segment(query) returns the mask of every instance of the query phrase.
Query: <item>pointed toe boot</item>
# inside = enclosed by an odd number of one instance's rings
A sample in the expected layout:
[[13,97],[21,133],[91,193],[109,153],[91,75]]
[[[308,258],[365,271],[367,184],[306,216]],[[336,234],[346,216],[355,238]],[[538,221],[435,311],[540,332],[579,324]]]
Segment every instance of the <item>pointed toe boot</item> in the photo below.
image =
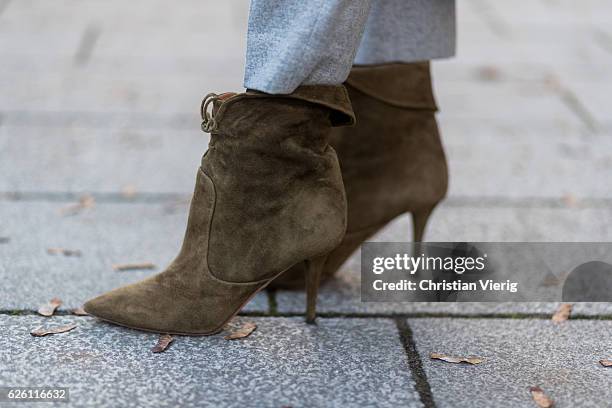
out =
[[156,332],[195,335],[215,334],[260,290],[285,271],[299,262],[305,270],[307,289],[307,321],[312,322],[315,316],[316,293],[324,259],[342,240],[346,227],[346,199],[336,153],[329,145],[330,128],[353,123],[354,118],[346,90],[343,86],[303,86],[290,95],[270,95],[254,91],[238,94],[208,95],[202,106],[203,130],[211,133],[211,141],[197,173],[195,189],[190,208],[186,234],[179,254],[165,271],[142,281],[109,292],[87,302],[84,308],[89,314],[120,325]]
[[[413,219],[413,242],[422,241],[427,221],[434,208],[445,197],[448,181],[447,164],[435,116],[437,109],[433,93],[429,62],[408,63],[353,67],[346,84],[357,121],[354,127],[334,129],[330,143],[338,153],[348,201],[348,222],[346,234],[341,244],[322,261],[322,279],[330,278],[362,243],[399,215],[410,212]],[[275,280],[270,286],[275,288],[298,289],[303,288],[306,264],[299,264]]]

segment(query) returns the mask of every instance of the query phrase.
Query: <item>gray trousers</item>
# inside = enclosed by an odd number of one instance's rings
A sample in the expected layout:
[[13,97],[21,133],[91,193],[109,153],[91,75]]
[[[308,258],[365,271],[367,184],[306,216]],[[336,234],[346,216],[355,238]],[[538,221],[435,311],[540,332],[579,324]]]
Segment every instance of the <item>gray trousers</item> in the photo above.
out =
[[345,81],[353,64],[363,65],[396,62],[412,62],[452,56],[455,51],[455,0],[251,0],[244,86],[248,88],[270,93],[281,94],[292,93],[299,85],[326,84],[340,84]]

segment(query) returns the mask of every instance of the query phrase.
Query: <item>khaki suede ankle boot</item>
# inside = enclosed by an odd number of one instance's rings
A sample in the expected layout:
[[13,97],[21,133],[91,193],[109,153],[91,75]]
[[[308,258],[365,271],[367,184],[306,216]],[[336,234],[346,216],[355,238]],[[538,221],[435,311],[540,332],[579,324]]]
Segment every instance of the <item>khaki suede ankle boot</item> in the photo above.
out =
[[112,291],[87,302],[85,306],[87,313],[119,325],[156,332],[195,335],[215,334],[259,291],[283,272],[297,263],[303,263],[309,272],[307,320],[313,322],[315,315],[316,293],[323,257],[339,244],[344,236],[346,224],[346,199],[336,154],[328,143],[331,126],[353,124],[354,118],[346,90],[343,86],[303,86],[290,95],[270,95],[253,91],[240,94],[209,95],[202,104],[203,130],[212,132],[211,140],[198,172],[183,246],[177,257],[164,272],[139,282]]
[[[437,109],[433,93],[429,62],[404,64],[391,64],[354,67],[346,83],[357,120],[356,127],[334,129],[330,143],[338,153],[348,201],[348,219],[347,232],[342,242],[324,261],[322,279],[330,278],[359,246],[397,216],[411,211],[413,219],[413,241],[418,242],[422,241],[426,223],[435,206],[443,199],[447,190],[447,166],[435,116]],[[298,289],[304,286],[305,264],[296,266],[275,280],[270,286],[278,288]]]

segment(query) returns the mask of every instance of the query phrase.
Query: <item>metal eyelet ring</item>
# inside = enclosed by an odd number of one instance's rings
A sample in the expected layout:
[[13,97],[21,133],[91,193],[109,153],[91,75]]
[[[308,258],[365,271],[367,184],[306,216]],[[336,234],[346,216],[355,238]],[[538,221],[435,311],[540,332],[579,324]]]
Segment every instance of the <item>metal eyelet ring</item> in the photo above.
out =
[[212,93],[208,93],[202,101],[201,108],[201,112],[202,122],[201,127],[204,132],[209,133],[216,129],[216,122],[213,116],[212,112],[212,108],[211,104],[215,101],[219,99],[219,95]]

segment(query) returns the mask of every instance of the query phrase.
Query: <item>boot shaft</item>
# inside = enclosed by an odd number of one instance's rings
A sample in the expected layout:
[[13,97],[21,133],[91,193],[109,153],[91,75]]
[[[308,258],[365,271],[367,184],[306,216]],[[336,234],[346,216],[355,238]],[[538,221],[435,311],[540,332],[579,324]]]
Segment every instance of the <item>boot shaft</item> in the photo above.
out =
[[351,123],[354,119],[346,88],[335,86],[315,86],[300,88],[290,95],[272,95],[256,92],[250,92],[223,98],[216,104],[210,117],[204,115],[205,123],[213,123],[211,142],[202,162],[201,169],[214,183],[216,203],[211,224],[208,262],[212,272],[221,280],[233,282],[249,282],[267,278],[293,265],[299,257],[309,259],[325,249],[331,250],[342,238],[346,225],[346,199],[336,155],[328,143],[332,127]]
[[388,221],[398,215],[440,201],[446,192],[448,180],[446,160],[435,116],[437,108],[433,91],[429,62],[407,64],[389,64],[374,66],[354,67],[347,81],[347,88],[358,120],[354,128],[339,128],[334,130],[330,142],[337,152],[341,166],[348,202],[348,231],[362,230]]

